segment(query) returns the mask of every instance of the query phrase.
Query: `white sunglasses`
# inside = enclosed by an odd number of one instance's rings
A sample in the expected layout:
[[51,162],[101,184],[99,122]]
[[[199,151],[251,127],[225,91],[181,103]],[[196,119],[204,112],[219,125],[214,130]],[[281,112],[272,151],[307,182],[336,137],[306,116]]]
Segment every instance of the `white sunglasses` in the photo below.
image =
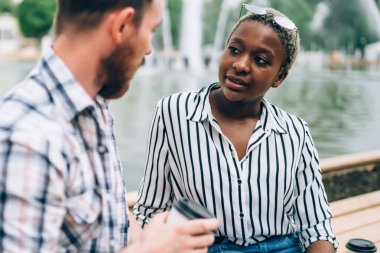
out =
[[[252,4],[243,4],[240,11],[239,20],[241,17],[243,8],[253,14],[262,16],[268,14],[268,13],[265,8]],[[296,25],[289,19],[285,17],[281,16],[274,16],[274,20],[277,24],[286,29],[291,30],[297,29]]]

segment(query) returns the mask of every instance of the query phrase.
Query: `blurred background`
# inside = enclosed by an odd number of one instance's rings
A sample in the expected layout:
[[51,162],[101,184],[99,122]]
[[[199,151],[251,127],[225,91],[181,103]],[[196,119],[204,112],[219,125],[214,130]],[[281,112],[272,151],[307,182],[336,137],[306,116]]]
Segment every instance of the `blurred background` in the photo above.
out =
[[[338,155],[380,149],[380,101],[379,97],[380,81],[380,0],[269,0],[252,2],[259,5],[274,7],[289,16],[298,26],[302,49],[297,61],[285,83],[279,88],[268,92],[267,99],[289,112],[305,119],[308,123],[321,158],[331,157]],[[123,98],[111,103],[111,109],[115,117],[115,128],[120,154],[127,173],[126,181],[128,190],[136,190],[143,174],[146,145],[149,126],[156,102],[160,99],[174,92],[193,90],[217,81],[218,62],[226,37],[239,16],[242,0],[167,0],[162,26],[157,32],[154,38],[154,53],[147,58],[146,65],[138,71],[130,90]],[[0,95],[3,95],[25,77],[35,64],[43,48],[50,46],[53,39],[52,27],[55,4],[55,0],[26,0],[20,1],[0,0]]]

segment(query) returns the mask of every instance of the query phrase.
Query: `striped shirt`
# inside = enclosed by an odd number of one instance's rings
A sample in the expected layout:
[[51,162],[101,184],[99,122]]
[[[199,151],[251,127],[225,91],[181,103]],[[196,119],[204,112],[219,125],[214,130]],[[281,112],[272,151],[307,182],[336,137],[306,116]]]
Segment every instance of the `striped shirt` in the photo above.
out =
[[0,252],[115,252],[126,245],[128,225],[127,208],[121,163],[116,148],[112,129],[113,119],[109,113],[107,101],[100,97],[92,99],[76,81],[70,71],[50,48],[43,56],[35,68],[24,81],[3,97],[0,108]]
[[218,236],[224,236],[237,244],[244,246],[262,241],[271,236],[288,234],[296,232],[305,248],[317,240],[329,240],[336,248],[338,244],[332,229],[331,219],[332,215],[322,183],[317,151],[316,151],[306,123],[301,119],[289,114],[266,101],[262,101],[262,113],[250,138],[245,156],[239,161],[235,148],[223,134],[211,112],[209,97],[210,91],[219,85],[213,84],[194,92],[174,94],[158,102],[150,129],[145,173],[139,189],[138,201],[134,208],[134,213],[141,224],[145,225],[154,214],[170,209],[173,202],[183,196],[201,204],[217,217],[220,223]]

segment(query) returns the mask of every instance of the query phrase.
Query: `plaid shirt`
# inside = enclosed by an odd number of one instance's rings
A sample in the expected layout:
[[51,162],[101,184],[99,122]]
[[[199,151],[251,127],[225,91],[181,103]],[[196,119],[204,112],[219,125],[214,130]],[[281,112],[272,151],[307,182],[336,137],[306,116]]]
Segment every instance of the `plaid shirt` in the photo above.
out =
[[25,80],[5,96],[0,106],[0,252],[115,252],[127,244],[128,221],[122,167],[117,151],[112,128],[113,120],[109,113],[107,101],[100,97],[92,99],[76,81],[70,71],[50,48],[44,55],[36,67]]

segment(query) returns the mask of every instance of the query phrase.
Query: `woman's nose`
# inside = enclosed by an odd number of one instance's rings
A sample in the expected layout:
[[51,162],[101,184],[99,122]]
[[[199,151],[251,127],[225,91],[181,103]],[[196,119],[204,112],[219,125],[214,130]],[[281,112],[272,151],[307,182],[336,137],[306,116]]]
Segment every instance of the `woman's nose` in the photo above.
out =
[[243,55],[237,59],[233,64],[233,67],[238,73],[242,72],[247,73],[249,73],[250,69],[250,57],[247,55]]

